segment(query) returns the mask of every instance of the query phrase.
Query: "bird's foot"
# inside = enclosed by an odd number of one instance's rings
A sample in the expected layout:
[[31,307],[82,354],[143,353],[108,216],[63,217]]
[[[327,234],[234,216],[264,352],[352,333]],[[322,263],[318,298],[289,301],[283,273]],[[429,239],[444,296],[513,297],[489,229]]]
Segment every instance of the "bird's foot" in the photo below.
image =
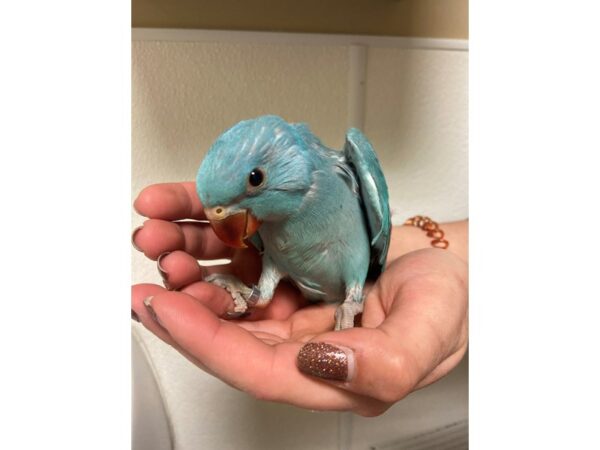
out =
[[231,294],[234,304],[233,310],[227,313],[228,317],[233,318],[238,318],[246,315],[250,306],[254,306],[260,295],[256,287],[249,287],[236,277],[228,274],[212,274],[203,279],[204,281],[214,284],[225,289]]
[[337,307],[335,314],[335,331],[352,328],[354,327],[354,317],[359,314],[363,312],[363,302],[357,302],[352,299],[347,299],[341,304]]

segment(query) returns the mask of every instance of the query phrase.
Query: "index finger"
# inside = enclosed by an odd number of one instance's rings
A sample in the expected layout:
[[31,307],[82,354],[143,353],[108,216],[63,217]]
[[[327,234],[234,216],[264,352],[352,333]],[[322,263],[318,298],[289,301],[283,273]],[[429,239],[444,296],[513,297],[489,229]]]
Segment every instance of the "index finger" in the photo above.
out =
[[166,183],[156,184],[148,186],[141,191],[134,202],[134,209],[143,216],[155,219],[170,220],[168,221],[187,219],[206,220],[202,205],[196,191],[196,187],[194,182],[182,182],[180,183]]

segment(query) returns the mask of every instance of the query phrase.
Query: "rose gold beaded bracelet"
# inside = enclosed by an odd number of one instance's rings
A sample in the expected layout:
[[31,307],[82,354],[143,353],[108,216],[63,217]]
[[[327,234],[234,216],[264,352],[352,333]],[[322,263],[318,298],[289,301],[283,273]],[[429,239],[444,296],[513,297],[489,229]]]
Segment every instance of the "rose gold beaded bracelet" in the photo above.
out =
[[415,216],[410,218],[405,221],[404,225],[414,226],[419,228],[427,232],[427,236],[433,238],[431,245],[436,248],[447,249],[449,245],[448,241],[444,239],[444,233],[439,227],[438,223],[425,216]]

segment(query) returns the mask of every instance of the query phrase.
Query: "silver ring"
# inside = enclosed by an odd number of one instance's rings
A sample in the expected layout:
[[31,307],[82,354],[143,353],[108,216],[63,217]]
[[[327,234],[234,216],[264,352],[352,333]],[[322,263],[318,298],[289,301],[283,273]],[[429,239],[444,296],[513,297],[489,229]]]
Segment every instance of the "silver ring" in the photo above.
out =
[[252,290],[249,296],[246,300],[247,304],[252,307],[256,305],[260,299],[260,290],[256,285],[252,285]]

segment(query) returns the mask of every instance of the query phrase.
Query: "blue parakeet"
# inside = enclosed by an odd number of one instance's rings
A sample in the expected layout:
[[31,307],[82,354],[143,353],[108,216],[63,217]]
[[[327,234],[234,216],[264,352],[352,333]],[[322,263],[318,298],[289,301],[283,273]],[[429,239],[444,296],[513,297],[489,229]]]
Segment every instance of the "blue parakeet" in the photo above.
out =
[[335,313],[335,330],[354,327],[354,316],[363,311],[363,287],[367,277],[377,277],[383,271],[389,245],[391,228],[387,186],[377,158],[369,142],[358,129],[349,129],[343,152],[327,149],[305,124],[288,123],[278,116],[263,116],[239,123],[221,135],[212,146],[203,161],[197,175],[197,191],[207,216],[217,236],[230,246],[241,248],[253,245],[262,253],[262,273],[257,286],[249,287],[231,275],[211,275],[205,280],[226,288],[233,296],[236,313],[244,313],[249,306],[264,306],[270,302],[279,280],[289,278],[307,299],[341,303]]

